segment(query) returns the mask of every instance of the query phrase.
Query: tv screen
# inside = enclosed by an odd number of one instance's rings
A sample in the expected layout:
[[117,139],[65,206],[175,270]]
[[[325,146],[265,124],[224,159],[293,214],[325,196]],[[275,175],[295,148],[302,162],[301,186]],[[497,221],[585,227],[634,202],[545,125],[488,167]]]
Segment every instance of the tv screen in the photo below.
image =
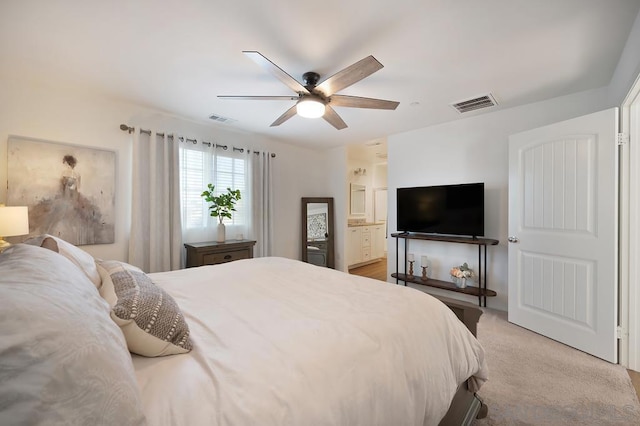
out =
[[484,183],[470,183],[468,184],[429,186],[397,189],[397,230],[403,232],[409,232],[452,235],[459,235],[477,237],[484,235]]

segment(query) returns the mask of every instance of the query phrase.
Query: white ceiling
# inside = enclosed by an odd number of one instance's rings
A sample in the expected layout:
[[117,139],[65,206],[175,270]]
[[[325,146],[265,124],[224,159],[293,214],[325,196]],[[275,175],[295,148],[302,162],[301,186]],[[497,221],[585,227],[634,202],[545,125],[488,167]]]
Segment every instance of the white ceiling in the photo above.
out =
[[[97,91],[107,96],[159,109],[186,118],[206,121],[211,113],[238,120],[231,124],[211,124],[258,133],[304,146],[327,147],[361,142],[462,117],[449,104],[491,92],[501,109],[608,85],[640,6],[640,0],[332,0],[319,1],[297,0],[182,0],[113,0],[2,0],[0,7],[0,77],[90,92]],[[235,101],[218,99],[216,95],[291,95],[289,89],[242,54],[242,50],[257,50],[299,81],[304,71],[316,71],[324,78],[371,54],[386,67],[339,93],[400,101],[395,112],[335,107],[349,127],[339,132],[322,119],[314,120],[294,117],[277,128],[268,126],[294,103],[290,101]]]

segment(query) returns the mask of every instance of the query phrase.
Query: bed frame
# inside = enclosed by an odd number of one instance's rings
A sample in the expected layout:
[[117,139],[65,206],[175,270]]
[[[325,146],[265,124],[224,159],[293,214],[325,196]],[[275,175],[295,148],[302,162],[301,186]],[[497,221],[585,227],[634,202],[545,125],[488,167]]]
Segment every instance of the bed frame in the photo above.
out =
[[[448,411],[439,424],[440,426],[467,425],[471,425],[474,419],[478,419],[485,418],[488,413],[488,406],[474,393],[468,390],[466,380],[458,389],[452,401]],[[471,304],[461,301],[438,296],[434,296],[447,305],[465,325],[469,329],[473,335],[477,337],[477,324],[483,312],[477,307]]]

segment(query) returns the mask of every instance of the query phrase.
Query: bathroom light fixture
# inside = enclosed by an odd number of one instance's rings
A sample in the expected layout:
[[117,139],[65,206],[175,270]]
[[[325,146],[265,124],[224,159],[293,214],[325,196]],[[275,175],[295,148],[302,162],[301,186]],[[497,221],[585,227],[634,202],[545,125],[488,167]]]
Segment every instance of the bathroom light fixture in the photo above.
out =
[[366,169],[362,168],[358,168],[354,170],[354,175],[359,176],[366,176]]
[[5,206],[0,203],[0,252],[11,246],[11,244],[4,240],[3,237],[8,236],[15,236],[29,234],[28,210],[28,206]]
[[325,112],[325,104],[320,98],[312,96],[304,96],[296,105],[296,110],[297,114],[303,117],[308,118],[318,118],[323,116]]

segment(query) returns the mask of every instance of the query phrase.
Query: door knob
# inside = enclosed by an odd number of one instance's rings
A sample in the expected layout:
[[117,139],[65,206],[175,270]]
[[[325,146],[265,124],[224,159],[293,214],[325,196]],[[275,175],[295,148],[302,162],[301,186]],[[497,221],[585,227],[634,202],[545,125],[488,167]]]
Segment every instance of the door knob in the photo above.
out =
[[514,236],[510,236],[509,238],[508,236],[508,242],[512,243],[516,243],[520,241],[519,240],[518,238]]

